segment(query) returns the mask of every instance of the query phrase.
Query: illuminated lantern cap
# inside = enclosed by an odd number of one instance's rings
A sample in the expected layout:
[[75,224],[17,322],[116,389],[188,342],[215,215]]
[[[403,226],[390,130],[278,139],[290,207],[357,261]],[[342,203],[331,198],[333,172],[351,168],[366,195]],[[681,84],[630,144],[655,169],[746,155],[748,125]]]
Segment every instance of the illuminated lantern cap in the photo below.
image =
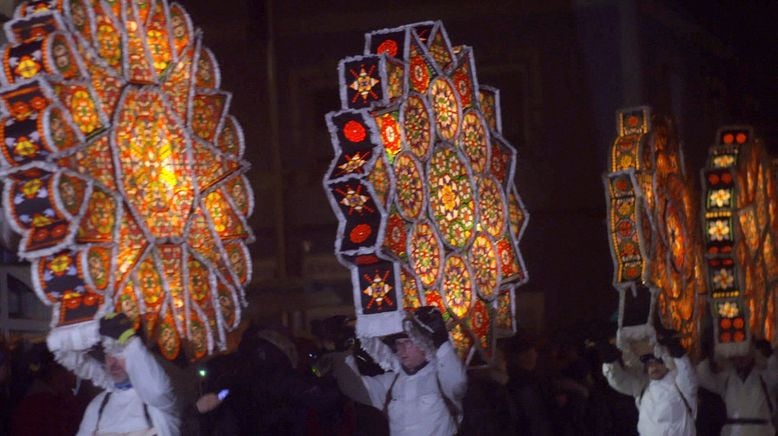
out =
[[366,349],[382,364],[391,366],[381,342],[370,339],[401,331],[405,309],[434,304],[444,313],[455,346],[464,362],[491,363],[495,337],[515,333],[514,288],[529,279],[517,245],[529,217],[514,186],[515,149],[503,138],[498,90],[478,84],[472,49],[467,46],[452,47],[442,22],[425,22],[367,33],[364,55],[343,59],[339,65],[341,109],[326,116],[335,155],[323,182],[339,224],[334,253],[351,272],[355,308],[358,316],[356,329]]
[[24,1],[4,28],[9,42],[4,46],[2,100],[3,116],[1,169],[4,182],[3,209],[13,228],[22,235],[18,255],[32,262],[32,275],[38,297],[53,308],[52,328],[87,322],[106,311],[124,311],[169,360],[179,357],[182,349],[194,360],[226,345],[226,333],[239,325],[244,289],[251,278],[251,263],[246,245],[254,238],[245,220],[253,210],[253,193],[245,176],[244,143],[241,127],[228,112],[231,95],[221,90],[218,64],[193,27],[185,9],[166,0],[95,2],[80,0]]
[[753,129],[748,126],[727,126],[719,129],[714,144],[710,147],[706,166],[701,172],[703,187],[702,229],[705,249],[705,271],[717,354],[725,356],[738,355],[748,351],[751,337],[762,338],[773,341],[775,333],[775,294],[778,287],[778,259],[776,255],[778,236],[778,198],[770,160],[760,140],[754,136]]
[[652,336],[653,310],[664,326],[680,332],[684,345],[688,347],[697,343],[700,300],[695,297],[705,289],[705,283],[699,273],[702,267],[702,253],[697,230],[696,200],[683,165],[683,152],[671,121],[664,117],[652,115],[648,106],[620,110],[617,115],[618,135],[611,148],[608,172],[603,176],[608,200],[608,226],[614,265],[614,285],[620,293],[619,337],[624,340]]

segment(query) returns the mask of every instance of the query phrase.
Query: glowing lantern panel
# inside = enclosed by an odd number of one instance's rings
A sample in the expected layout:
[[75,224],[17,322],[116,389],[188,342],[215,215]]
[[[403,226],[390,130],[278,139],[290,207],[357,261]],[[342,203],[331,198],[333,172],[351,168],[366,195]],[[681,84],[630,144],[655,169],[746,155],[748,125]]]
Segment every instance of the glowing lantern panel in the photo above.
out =
[[[476,354],[481,362],[491,362],[494,337],[515,332],[513,289],[528,278],[517,244],[529,217],[513,185],[515,150],[502,138],[498,90],[477,84],[472,48],[465,46],[452,47],[441,22],[427,22],[367,33],[364,55],[344,59],[339,63],[341,109],[326,116],[336,154],[323,182],[340,224],[335,250],[341,262],[351,270],[357,320],[357,334],[368,339],[400,331],[403,309],[433,304],[442,310],[459,356],[467,362]],[[388,299],[375,296],[397,295]]]
[[220,74],[214,55],[203,45],[184,8],[165,0],[100,2],[47,0],[22,3],[7,26],[2,88],[0,98],[5,110],[0,171],[4,181],[3,209],[22,239],[18,255],[31,261],[36,291],[44,302],[54,307],[53,328],[92,320],[101,308],[126,312],[168,359],[176,359],[183,349],[194,360],[226,345],[226,332],[238,326],[244,286],[250,281],[251,265],[245,244],[254,238],[245,220],[253,208],[252,190],[242,174],[248,165],[241,159],[244,148],[242,132],[235,118],[228,115],[230,95],[219,90]]

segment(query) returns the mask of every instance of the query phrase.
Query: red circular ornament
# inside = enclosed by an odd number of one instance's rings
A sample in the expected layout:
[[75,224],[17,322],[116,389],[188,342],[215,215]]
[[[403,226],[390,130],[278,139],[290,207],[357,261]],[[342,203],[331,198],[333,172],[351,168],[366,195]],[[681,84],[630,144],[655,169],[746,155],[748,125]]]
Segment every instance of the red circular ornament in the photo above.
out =
[[619,177],[615,182],[615,186],[618,191],[622,192],[626,191],[630,189],[631,185],[628,178],[626,177]]
[[84,304],[88,306],[93,306],[97,301],[97,299],[95,295],[90,293],[88,293],[84,295],[83,300]]
[[728,133],[723,135],[722,139],[724,143],[725,144],[729,144],[733,143],[734,139],[734,135],[730,133]]
[[360,142],[364,140],[366,136],[366,131],[364,126],[360,123],[353,120],[349,120],[343,128],[343,134],[349,141],[354,142]]
[[735,139],[738,144],[744,144],[747,140],[747,136],[745,133],[741,132],[736,135]]
[[398,44],[394,40],[388,39],[380,44],[376,50],[378,55],[385,53],[393,57],[396,57],[398,50]]
[[720,327],[723,329],[730,329],[732,324],[731,319],[727,318],[723,318],[720,322]]
[[362,243],[372,234],[372,230],[370,226],[366,224],[359,224],[352,229],[349,235],[351,241],[355,243]]
[[410,78],[414,88],[420,92],[425,92],[428,88],[430,79],[428,70],[425,62],[422,57],[416,56],[410,59]]
[[744,326],[744,320],[742,317],[738,317],[733,320],[733,324],[734,328],[738,329],[742,329]]
[[720,334],[720,342],[725,343],[727,343],[731,341],[731,334],[728,332],[724,332]]

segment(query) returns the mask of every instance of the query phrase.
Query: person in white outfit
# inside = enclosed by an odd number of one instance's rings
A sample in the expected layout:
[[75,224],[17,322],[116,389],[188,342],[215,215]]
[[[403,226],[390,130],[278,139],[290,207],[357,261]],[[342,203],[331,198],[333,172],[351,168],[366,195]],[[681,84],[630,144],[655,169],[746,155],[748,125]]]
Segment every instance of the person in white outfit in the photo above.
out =
[[[398,370],[371,377],[361,376],[372,405],[388,415],[391,436],[448,436],[456,434],[461,419],[462,403],[467,383],[466,372],[449,339],[445,324],[438,309],[431,306],[417,308],[404,323],[404,332],[387,337],[385,341],[391,348],[399,365]],[[345,360],[354,372],[358,372],[353,356]]]
[[[83,416],[77,436],[178,436],[180,432],[175,400],[171,384],[164,370],[136,335],[132,323],[125,314],[108,314],[98,322],[93,322],[69,327],[67,332],[60,331],[49,336],[48,343],[57,360],[83,378],[91,380],[95,385],[104,389],[89,404]],[[95,344],[101,342],[105,348],[104,363],[94,356]]]
[[624,394],[633,396],[639,410],[638,431],[641,436],[692,436],[696,435],[695,420],[697,409],[697,388],[698,384],[694,368],[680,343],[676,338],[664,339],[660,337],[660,343],[664,345],[669,353],[665,358],[672,359],[675,368],[670,370],[663,359],[652,354],[646,354],[640,357],[644,368],[625,367],[621,359],[621,353],[611,344],[603,354],[603,372],[611,387]]
[[722,369],[713,361],[705,358],[697,367],[698,374],[701,386],[721,396],[726,406],[727,418],[721,432],[721,436],[749,436],[776,435],[772,421],[775,405],[774,391],[778,386],[778,361],[768,342],[763,340],[756,343],[757,347],[767,359],[767,368],[756,368],[752,349],[746,354],[729,358],[732,366]]

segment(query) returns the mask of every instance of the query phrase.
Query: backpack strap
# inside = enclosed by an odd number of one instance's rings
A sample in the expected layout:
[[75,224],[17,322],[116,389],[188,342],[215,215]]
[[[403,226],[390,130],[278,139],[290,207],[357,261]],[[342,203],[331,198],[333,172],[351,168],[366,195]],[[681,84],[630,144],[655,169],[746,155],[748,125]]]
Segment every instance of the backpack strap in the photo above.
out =
[[763,379],[761,373],[758,377],[769,408],[770,414],[772,416],[774,412],[774,408],[771,397],[767,388],[766,384]]
[[692,409],[686,398],[680,388],[674,380],[674,385],[680,396],[685,406],[688,413],[692,418],[693,416]]
[[[99,424],[104,410],[108,403],[111,397],[112,392],[108,391],[103,398],[99,407],[97,421],[95,427],[95,434],[99,428]],[[143,408],[144,416],[146,420],[147,424],[150,429],[154,427],[149,413],[147,404],[144,401]]]
[[638,397],[638,402],[637,400],[638,406],[641,404],[642,400],[642,398],[650,382],[643,385],[643,386]]
[[111,396],[112,392],[108,391],[103,398],[99,407],[97,420],[95,426],[95,434],[98,431],[101,418],[105,408],[109,401]]
[[457,406],[454,401],[449,398],[445,393],[442,388],[440,380],[436,372],[436,380],[439,391],[446,407],[450,415],[451,415],[455,422],[457,430],[456,434],[459,434],[461,424],[460,420],[462,413]]
[[144,401],[143,406],[143,410],[144,414],[147,424],[150,429],[154,427],[149,413],[147,404]]
[[[674,385],[682,400],[689,415],[693,417],[692,409],[686,398],[675,381],[673,381]],[[644,385],[638,397],[638,407],[642,401],[642,398],[649,384]]]
[[382,411],[384,415],[388,416],[388,407],[390,402],[392,398],[392,391],[395,384],[400,374],[398,372],[389,387],[387,391]]

